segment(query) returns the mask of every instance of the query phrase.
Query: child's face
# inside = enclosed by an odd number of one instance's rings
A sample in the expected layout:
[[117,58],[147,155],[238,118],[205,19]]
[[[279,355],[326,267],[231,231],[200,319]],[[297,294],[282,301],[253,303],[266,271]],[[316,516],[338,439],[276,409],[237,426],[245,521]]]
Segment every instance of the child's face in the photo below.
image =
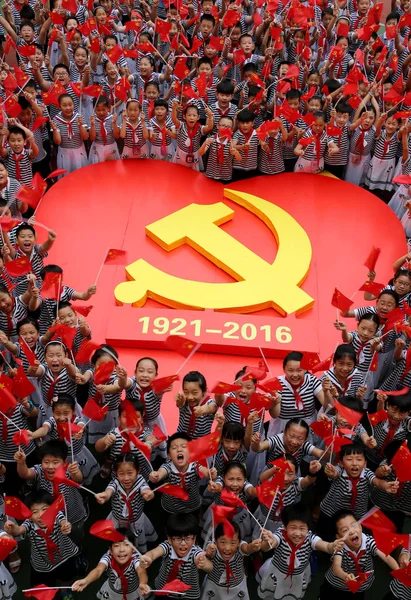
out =
[[108,116],[109,112],[109,107],[105,104],[98,104],[95,108],[95,113],[98,119],[103,120]]
[[333,19],[333,15],[327,14],[328,13],[324,14],[322,18],[322,22],[325,28],[329,28],[328,27],[330,23]]
[[219,122],[217,127],[220,134],[220,130],[223,128],[227,128],[231,130],[232,130],[232,128],[233,124],[231,120],[224,117],[222,117]]
[[285,472],[285,477],[284,488],[286,489],[291,485],[294,480],[296,476],[296,472],[295,465],[292,463],[288,462],[287,464],[287,468]]
[[95,17],[97,22],[100,24],[104,24],[106,22],[106,18],[107,16],[105,11],[103,7],[96,9]]
[[245,483],[245,478],[243,473],[241,469],[236,467],[230,469],[224,476],[224,485],[227,489],[231,491],[237,495],[241,492],[244,487]]
[[110,50],[114,48],[117,44],[116,40],[112,38],[108,38],[105,43],[107,51],[108,50]]
[[315,73],[314,73],[309,76],[307,81],[309,86],[319,86],[321,81],[320,76],[319,74]]
[[253,121],[249,121],[247,122],[239,122],[238,127],[241,133],[245,135],[247,135],[252,131],[253,127]]
[[231,41],[237,43],[242,33],[241,28],[237,27],[234,27],[230,33]]
[[213,1],[211,0],[204,0],[202,3],[202,8],[203,12],[210,15],[213,7]]
[[77,48],[81,45],[82,41],[82,39],[81,34],[77,33],[75,33],[71,40],[70,45],[73,50]]
[[196,124],[199,119],[198,109],[191,107],[190,107],[186,109],[185,120],[188,126],[192,128]]
[[243,51],[246,56],[247,56],[251,55],[255,47],[255,45],[252,39],[252,38],[247,36],[247,37],[242,38],[240,43],[240,47]]
[[372,126],[374,124],[375,118],[375,113],[372,111],[368,111],[364,114],[367,116],[363,117],[362,124],[362,128],[365,130],[369,130]]
[[25,42],[29,42],[33,41],[34,37],[34,32],[32,28],[26,25],[24,25],[20,30],[20,34],[23,39]]
[[74,58],[74,60],[76,64],[80,69],[84,67],[86,65],[88,57],[86,51],[82,48],[78,48],[75,53]]
[[13,152],[17,154],[21,153],[23,149],[25,144],[25,140],[23,136],[19,133],[12,133],[9,135],[8,142]]
[[118,71],[115,65],[110,62],[108,62],[105,69],[107,77],[112,80],[117,79],[118,75]]
[[390,117],[386,119],[385,126],[386,132],[390,135],[392,135],[398,128],[399,124],[398,120],[393,118],[394,117]]
[[377,325],[374,321],[363,319],[365,320],[360,321],[357,328],[359,338],[362,343],[365,343],[372,339],[376,335],[377,329]]
[[376,302],[376,306],[379,316],[386,318],[387,315],[395,309],[396,305],[394,298],[390,295],[384,293]]
[[69,31],[78,27],[78,24],[76,19],[71,18],[67,20],[66,25],[66,30]]
[[300,361],[291,360],[287,362],[284,368],[284,371],[286,378],[292,385],[297,386],[301,384],[304,380],[305,372],[300,365]]
[[347,113],[343,113],[337,112],[336,119],[335,119],[337,127],[339,127],[341,130],[346,125],[349,120],[349,114]]
[[112,8],[112,0],[100,0],[100,3],[101,5],[104,9],[106,13],[107,14],[109,14],[111,12]]
[[218,53],[218,51],[216,49],[209,45],[206,45],[204,49],[204,56],[212,60],[213,61],[217,55]]
[[308,531],[308,527],[306,523],[296,520],[294,520],[289,522],[285,528],[288,536],[291,542],[296,546],[302,542],[307,535]]
[[388,419],[391,425],[396,426],[397,426],[402,422],[404,421],[406,417],[410,414],[410,411],[401,410],[403,411],[401,411],[399,407],[388,404],[387,407]]
[[233,537],[234,538],[229,538],[223,535],[216,540],[217,550],[225,562],[231,560],[238,550],[240,543],[237,532]]
[[321,109],[321,102],[319,99],[315,98],[311,98],[308,102],[308,110],[310,113],[314,113],[320,111]]
[[123,488],[127,491],[131,489],[136,482],[138,473],[134,464],[125,462],[127,463],[122,463],[117,466],[116,476]]
[[307,430],[303,427],[299,425],[292,424],[288,429],[284,431],[283,438],[284,445],[286,450],[291,454],[295,454],[307,439]]
[[16,240],[19,247],[24,253],[29,254],[32,250],[35,245],[36,241],[36,237],[33,232],[27,229],[23,229],[18,235]]
[[21,123],[26,127],[30,124],[32,117],[33,113],[31,108],[29,107],[21,110],[18,117]]
[[178,536],[168,537],[168,540],[177,556],[180,558],[183,558],[188,555],[196,540],[196,536],[193,534],[188,534],[183,536]]
[[213,25],[211,21],[205,20],[203,20],[200,24],[200,25],[199,29],[204,39],[206,39],[210,36],[213,29]]
[[73,309],[70,307],[65,307],[60,309],[59,308],[58,315],[59,319],[62,324],[71,327],[76,327],[77,323],[77,316]]
[[190,407],[194,407],[199,405],[204,396],[204,393],[200,386],[199,382],[184,382],[183,387],[183,393],[185,397],[186,401]]
[[360,523],[358,523],[354,517],[349,515],[339,520],[336,524],[337,538],[342,538],[346,535],[345,543],[351,550],[356,551],[361,547],[362,541],[362,528]]
[[336,45],[342,47],[346,53],[348,50],[348,42],[346,38],[341,38],[337,43]]
[[47,527],[46,526],[42,520],[41,519],[41,518],[43,514],[49,507],[49,505],[45,503],[35,503],[33,504],[29,507],[32,512],[32,514],[31,519],[34,524],[43,529]]
[[406,275],[401,275],[395,279],[394,280],[394,290],[401,296],[409,292],[411,287],[411,283],[410,278]]
[[119,421],[120,429],[123,430],[127,429],[133,432],[135,432],[142,428],[141,427],[143,420],[142,416],[140,412],[136,411],[137,419],[137,426],[135,427],[130,427],[127,422],[126,412],[122,411],[119,416]]
[[366,14],[370,7],[370,3],[369,0],[359,0],[357,7],[358,11],[359,14],[364,15]]
[[62,345],[58,344],[54,345],[48,346],[47,347],[45,355],[46,363],[52,373],[57,374],[61,371],[66,354]]
[[246,404],[248,403],[252,394],[256,389],[255,383],[251,380],[242,381],[241,376],[234,384],[241,386],[241,389],[235,391],[235,395],[238,400]]
[[63,459],[61,458],[50,455],[45,455],[42,460],[41,463],[42,468],[45,475],[48,480],[52,481],[56,472],[59,468],[63,467],[65,463]]
[[131,557],[133,553],[133,549],[132,549],[131,545],[124,541],[120,542],[116,542],[112,544],[110,550],[111,554],[116,562],[120,565],[124,565],[128,562]]
[[305,36],[303,32],[302,31],[298,31],[294,34],[293,39],[296,45],[299,42],[304,42],[305,38]]
[[338,412],[336,412],[336,419],[337,427],[340,428],[347,428],[351,429],[352,427],[344,417]]
[[312,130],[314,134],[320,134],[324,131],[325,127],[325,122],[323,118],[316,118],[312,125]]
[[145,95],[148,100],[156,100],[159,96],[159,91],[157,87],[153,85],[148,85],[145,91]]
[[241,447],[243,442],[242,440],[234,440],[229,438],[223,437],[222,440],[222,445],[226,455],[230,460],[234,457]]
[[291,109],[297,110],[299,107],[299,99],[297,98],[294,98],[286,100]]
[[[2,164],[0,164],[0,187],[3,187],[8,184],[7,183],[8,177],[8,173],[4,165]],[[2,214],[6,214],[4,213],[2,212]]]
[[20,335],[30,348],[34,347],[39,337],[39,333],[34,325],[30,323],[20,326]]
[[140,108],[138,103],[136,102],[131,102],[127,104],[127,115],[130,120],[134,121],[138,120],[138,119],[140,112]]
[[168,111],[166,107],[160,106],[156,106],[154,109],[154,113],[157,120],[162,122],[163,121],[166,119]]
[[233,96],[233,94],[219,93],[217,93],[217,99],[219,103],[219,105],[226,108],[231,101]]
[[187,440],[178,438],[171,442],[168,454],[171,461],[176,466],[178,470],[182,470],[188,465],[189,461],[189,453],[187,444],[188,444]]
[[72,99],[64,97],[60,102],[60,109],[63,116],[67,119],[71,119],[74,113],[74,104]]
[[346,471],[349,476],[353,478],[358,478],[361,474],[366,465],[366,459],[364,454],[350,454],[344,456],[341,461],[343,467]]
[[145,359],[140,361],[136,369],[135,374],[137,382],[141,388],[148,388],[157,375],[157,370],[153,362],[149,359]]
[[0,292],[0,311],[6,313],[10,313],[12,309],[13,305],[12,299],[10,295],[7,293]]
[[346,378],[351,373],[355,366],[354,360],[347,356],[346,356],[334,362],[334,371],[337,377]]
[[146,58],[142,58],[140,62],[140,72],[143,77],[145,77],[151,75],[153,71],[153,68],[150,61]]
[[53,408],[53,416],[58,423],[62,423],[71,422],[73,415],[73,410],[70,406],[66,404],[56,405]]
[[201,73],[206,73],[207,77],[210,75],[212,71],[212,67],[208,64],[201,64],[198,69],[198,72]]
[[69,74],[65,69],[61,68],[57,68],[54,73],[54,80],[59,82],[64,86],[68,85],[69,81]]

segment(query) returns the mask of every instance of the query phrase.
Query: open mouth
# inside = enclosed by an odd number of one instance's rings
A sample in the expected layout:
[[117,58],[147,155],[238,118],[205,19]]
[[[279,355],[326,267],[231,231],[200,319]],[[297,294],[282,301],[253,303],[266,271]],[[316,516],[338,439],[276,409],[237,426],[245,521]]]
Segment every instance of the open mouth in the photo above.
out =
[[176,459],[178,464],[183,464],[185,460],[184,454],[182,453],[178,453]]
[[351,537],[351,542],[354,544],[358,544],[360,540],[359,536],[358,535],[354,535],[356,536]]

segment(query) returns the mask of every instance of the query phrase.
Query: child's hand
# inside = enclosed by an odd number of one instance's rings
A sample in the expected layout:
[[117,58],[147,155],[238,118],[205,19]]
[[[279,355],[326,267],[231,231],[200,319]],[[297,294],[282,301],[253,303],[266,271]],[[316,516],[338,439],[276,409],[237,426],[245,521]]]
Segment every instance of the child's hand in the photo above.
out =
[[83,126],[83,118],[80,114],[77,118],[77,123],[79,127]]
[[178,392],[175,397],[176,404],[177,408],[181,408],[184,406],[186,401],[185,398],[184,394],[182,392]]
[[97,392],[102,395],[106,394],[109,390],[110,389],[108,385],[100,384],[96,386],[96,388]]
[[53,230],[49,230],[48,233],[48,239],[49,241],[54,243],[56,239],[57,235]]
[[216,412],[214,416],[214,418],[217,422],[217,426],[221,429],[225,422],[225,418],[222,412]]
[[152,471],[149,475],[149,480],[153,483],[158,483],[160,479],[160,474],[157,472],[159,471]]
[[75,461],[68,465],[67,469],[70,475],[78,475],[80,472],[80,470],[77,462]]
[[375,279],[376,275],[376,271],[369,271],[367,275],[368,280],[371,282],[373,282]]
[[90,298],[93,295],[95,295],[97,291],[97,286],[95,285],[90,285],[86,291],[86,293]]
[[350,581],[354,581],[356,580],[356,576],[352,573],[348,573],[344,572],[344,580],[345,582]]
[[331,420],[323,413],[319,413],[317,417],[317,421],[324,422]]
[[77,432],[72,434],[72,438],[75,440],[81,440],[83,436],[85,426],[84,426]]
[[154,491],[150,489],[147,488],[142,490],[141,493],[142,498],[146,501],[149,501],[153,499],[154,497]]
[[77,372],[75,376],[75,379],[76,383],[81,385],[82,384],[86,383],[86,379],[85,375],[80,373],[81,372]]
[[358,388],[356,392],[356,398],[362,401],[364,397],[368,387],[363,385]]
[[140,584],[138,590],[139,594],[143,596],[146,596],[150,594],[151,590],[150,586],[149,586],[146,584]]
[[64,357],[62,363],[63,361],[63,364],[67,366],[72,365],[72,362],[70,358],[66,357]]
[[217,479],[217,471],[215,467],[213,467],[210,469],[209,470],[211,477],[211,478],[214,482],[215,479]]
[[145,554],[141,556],[140,557],[140,566],[145,569],[148,569],[152,563],[153,561],[151,557],[146,554]]
[[254,444],[259,444],[261,440],[261,434],[257,432],[253,434],[251,442]]
[[103,504],[109,500],[109,496],[108,492],[99,492],[101,493],[97,493],[95,497],[97,501],[99,504]]
[[106,436],[104,436],[104,442],[106,449],[112,446],[116,441],[116,436],[113,434],[106,434]]
[[398,480],[391,482],[384,481],[384,486],[383,488],[387,493],[395,495],[398,491],[399,487],[400,484]]
[[91,126],[95,126],[95,116],[92,114],[90,117],[90,124]]
[[274,536],[272,532],[266,529],[263,529],[261,533],[262,537],[262,540],[267,543],[272,547],[273,545],[274,540]]
[[261,546],[262,540],[258,538],[254,540],[251,543],[252,552],[258,552],[261,548]]
[[253,411],[248,415],[247,419],[247,423],[249,423],[253,424],[259,420],[260,416],[258,412],[257,411]]
[[365,444],[368,448],[375,448],[377,445],[377,443],[374,437],[371,436],[366,439]]
[[216,552],[217,551],[217,547],[215,543],[209,543],[206,548],[205,551],[207,558],[212,558]]
[[193,408],[193,414],[197,417],[201,416],[205,414],[205,407],[204,407],[197,406]]
[[395,341],[395,347],[400,350],[404,349],[405,345],[406,345],[405,341],[401,338],[397,338]]
[[391,473],[392,469],[390,466],[386,465],[382,465],[378,467],[375,472],[376,476],[380,478],[384,478],[388,476]]
[[328,478],[334,479],[338,477],[338,472],[337,468],[330,463],[327,463],[324,469],[324,471]]
[[331,392],[332,386],[333,388],[331,381],[327,378],[325,378],[322,382],[322,390],[325,392]]
[[206,564],[207,557],[205,552],[201,552],[203,553],[198,554],[195,559],[195,563],[198,568],[201,569],[205,568]]
[[61,532],[65,535],[69,535],[71,532],[72,527],[71,524],[67,520],[63,519],[60,524]]
[[410,562],[410,556],[409,552],[406,551],[401,553],[398,559],[398,563],[401,569],[407,567]]
[[2,344],[6,344],[8,341],[8,339],[6,335],[3,331],[0,330],[0,343]]
[[[370,349],[375,352],[381,341],[381,339],[380,337],[376,337],[372,339],[370,343]],[[397,338],[400,339],[402,338]]]
[[24,464],[26,461],[26,456],[23,450],[19,449],[14,455],[14,459],[17,464]]
[[319,460],[314,460],[310,462],[309,469],[309,473],[311,474],[315,474],[319,472],[321,470],[322,466]]
[[340,551],[344,547],[345,541],[346,540],[340,539],[336,539],[332,544],[333,549],[333,553]]
[[209,492],[213,493],[217,493],[220,491],[221,487],[221,486],[213,481],[210,481],[208,484],[207,488]]
[[13,530],[15,525],[12,521],[8,520],[4,523],[4,530],[8,533],[12,535],[13,535]]
[[84,577],[84,579],[76,580],[72,585],[72,591],[77,592],[81,592],[88,586],[87,581]]
[[334,326],[337,330],[342,331],[346,331],[347,329],[346,324],[343,322],[339,321],[335,321],[334,324]]
[[378,402],[385,403],[387,401],[388,397],[386,394],[382,393],[378,393],[377,396],[377,398]]

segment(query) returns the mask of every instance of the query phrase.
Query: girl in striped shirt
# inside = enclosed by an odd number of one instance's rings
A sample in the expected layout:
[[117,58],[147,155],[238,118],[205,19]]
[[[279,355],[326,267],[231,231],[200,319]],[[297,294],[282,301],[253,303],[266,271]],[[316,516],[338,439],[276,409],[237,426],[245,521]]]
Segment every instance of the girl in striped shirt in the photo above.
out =
[[126,103],[126,108],[122,114],[122,123],[120,129],[120,136],[124,141],[124,145],[123,152],[121,156],[122,159],[139,159],[149,158],[149,148],[147,140],[149,136],[146,124],[146,114],[141,110],[140,105],[137,99],[128,99]]
[[199,108],[195,105],[187,105],[183,111],[183,121],[180,121],[177,116],[177,112],[181,107],[180,103],[175,98],[172,105],[172,119],[177,131],[177,146],[173,161],[174,163],[183,165],[198,171],[203,169],[199,153],[200,148],[201,136],[205,135],[212,131],[213,127],[213,114],[208,106],[205,108],[207,116],[206,126],[201,126],[199,121],[200,119]]
[[397,152],[399,143],[398,136],[399,120],[394,117],[394,112],[383,113],[377,123],[376,130],[376,143],[373,157],[370,163],[365,183],[370,190],[393,191],[393,186],[392,181],[396,164]]
[[179,421],[177,431],[187,433],[193,440],[210,434],[215,414],[218,408],[216,401],[207,395],[207,384],[203,375],[197,371],[192,371],[185,375],[183,382],[183,391],[176,394],[176,403],[179,410]]
[[83,124],[83,119],[81,115],[74,110],[74,103],[69,94],[63,94],[58,98],[60,111],[50,123],[51,128],[53,132],[53,142],[58,146],[57,169],[66,169],[69,173],[88,164],[84,141],[88,139],[88,133],[86,128]]
[[324,168],[324,158],[328,146],[328,155],[331,156],[339,152],[338,146],[331,140],[327,136],[325,129],[325,116],[323,112],[314,113],[315,120],[312,124],[306,131],[297,145],[294,150],[294,154],[299,157],[294,169],[295,172],[320,173]]
[[117,124],[117,113],[110,113],[110,106],[107,98],[102,96],[96,100],[94,108],[94,113],[90,118],[90,139],[93,143],[90,149],[89,158],[90,164],[119,159],[120,157],[116,141],[120,134],[120,131]]

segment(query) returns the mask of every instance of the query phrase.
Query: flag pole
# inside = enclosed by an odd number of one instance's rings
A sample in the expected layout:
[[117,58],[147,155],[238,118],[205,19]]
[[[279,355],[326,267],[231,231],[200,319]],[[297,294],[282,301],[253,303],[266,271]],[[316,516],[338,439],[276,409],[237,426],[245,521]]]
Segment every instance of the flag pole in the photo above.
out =
[[260,524],[261,531],[260,538],[261,540],[262,536],[263,531],[265,528],[269,519],[270,514],[272,510],[279,490],[279,486],[277,486],[276,491],[274,495],[266,518],[262,527]]
[[176,372],[177,375],[182,369],[185,365],[191,358],[201,346],[201,344],[197,344],[190,353],[180,366]]
[[69,420],[68,425],[69,432],[71,451],[72,463],[74,463],[74,454],[73,443],[71,427],[71,423]]
[[101,264],[96,277],[94,285],[96,286],[99,278],[101,274],[103,268],[109,251],[109,249],[108,247],[105,253],[104,258]]

